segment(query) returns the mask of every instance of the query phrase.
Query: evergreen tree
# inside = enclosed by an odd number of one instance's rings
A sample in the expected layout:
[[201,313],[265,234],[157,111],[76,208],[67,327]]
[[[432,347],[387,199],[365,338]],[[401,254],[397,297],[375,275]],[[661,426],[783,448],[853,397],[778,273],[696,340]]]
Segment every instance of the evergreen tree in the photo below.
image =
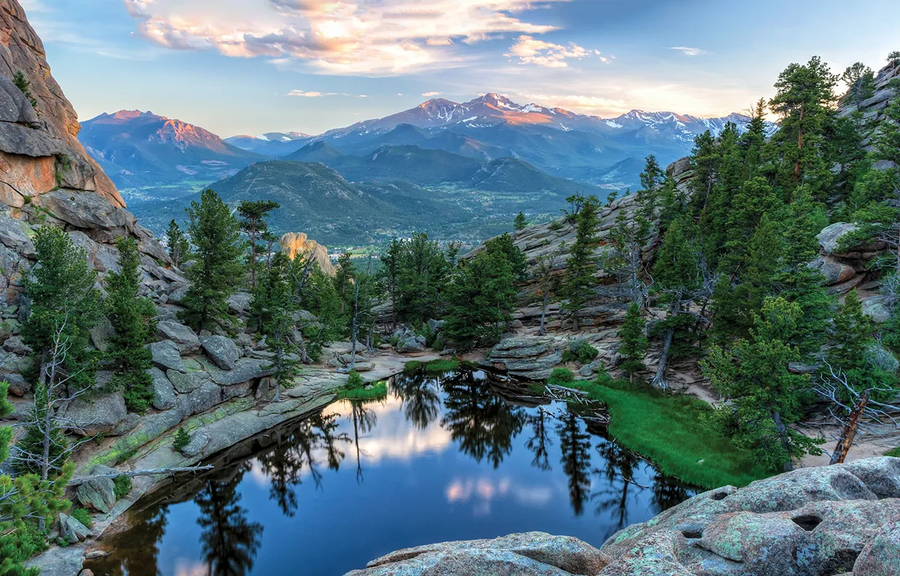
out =
[[195,248],[194,263],[186,272],[191,285],[181,304],[187,309],[179,315],[193,328],[199,332],[214,322],[230,328],[232,320],[228,314],[228,298],[242,281],[244,270],[241,260],[244,252],[240,239],[240,227],[237,219],[217,194],[209,189],[202,193],[200,202],[193,201],[187,211],[190,219],[189,232],[191,242]]
[[647,288],[642,279],[644,269],[643,250],[649,240],[650,222],[643,218],[638,211],[628,215],[624,210],[620,210],[616,218],[615,225],[610,231],[607,251],[603,255],[601,259],[601,266],[607,272],[616,276],[620,284],[626,284],[629,299],[643,309],[647,302]]
[[567,270],[563,290],[563,294],[566,300],[562,306],[572,319],[575,331],[579,330],[578,314],[582,311],[586,303],[595,296],[594,288],[596,281],[597,263],[592,258],[598,242],[596,227],[598,223],[599,202],[596,197],[590,196],[584,203],[577,215],[577,224],[576,239],[572,246],[567,263]]
[[714,345],[708,358],[701,365],[713,388],[729,402],[715,410],[714,420],[732,439],[735,446],[752,450],[758,461],[772,470],[792,470],[792,458],[798,458],[807,453],[819,455],[822,451],[815,446],[821,442],[810,438],[790,427],[802,418],[803,401],[810,384],[808,375],[795,375],[788,370],[789,363],[800,361],[802,357],[798,348],[789,344],[796,339],[803,310],[799,305],[780,298],[767,299],[757,317],[749,340],[738,340],[729,351]]
[[37,263],[31,270],[25,282],[25,292],[31,303],[30,314],[22,330],[23,339],[33,351],[33,365],[37,372],[34,389],[34,407],[24,436],[16,446],[15,462],[18,471],[39,473],[42,481],[60,474],[71,450],[63,436],[57,413],[58,408],[75,396],[85,393],[93,383],[97,356],[89,348],[89,330],[99,322],[101,305],[99,293],[95,288],[96,273],[88,267],[86,252],[75,246],[68,235],[56,226],[47,225],[38,229],[34,238]]
[[444,332],[448,338],[462,349],[467,349],[480,343],[496,343],[511,319],[511,312],[515,304],[516,292],[514,284],[515,278],[512,265],[502,252],[486,250],[479,253],[472,259],[460,265],[450,285],[448,293],[448,302]]
[[528,223],[525,216],[523,212],[519,212],[514,220],[514,228],[516,231],[520,231],[524,229],[528,226]]
[[15,85],[23,94],[36,111],[38,107],[38,102],[34,97],[30,90],[30,81],[21,70],[17,70],[13,77],[13,82]]
[[859,103],[873,96],[875,91],[874,76],[872,69],[859,62],[857,62],[847,68],[842,75],[841,79],[846,85],[848,90],[844,97],[844,101],[852,105],[859,105]]
[[337,263],[337,271],[334,277],[334,281],[335,289],[341,301],[341,314],[347,314],[352,305],[353,293],[353,281],[357,273],[350,253],[346,252],[339,256]]
[[281,402],[281,389],[289,385],[291,380],[298,375],[300,360],[297,355],[299,342],[299,338],[295,335],[293,313],[295,309],[294,293],[290,282],[289,269],[290,264],[286,255],[279,251],[273,258],[270,266],[263,270],[251,303],[251,312],[256,319],[259,333],[265,337],[267,346],[273,355],[269,369],[273,370],[272,376],[276,382],[274,402]]
[[647,351],[648,343],[646,332],[646,321],[642,318],[640,307],[633,301],[627,310],[623,325],[618,334],[621,344],[619,352],[624,361],[621,365],[622,370],[628,375],[629,382],[633,382],[634,373],[647,369],[643,361]]
[[523,252],[514,244],[512,236],[505,233],[503,235],[496,237],[485,242],[485,249],[490,252],[496,253],[507,260],[510,264],[517,282],[524,282],[528,275],[526,258]]
[[684,215],[672,223],[663,240],[653,269],[654,289],[669,306],[666,319],[658,323],[654,330],[663,333],[663,347],[656,375],[653,379],[653,385],[665,390],[668,386],[665,374],[676,333],[681,330],[688,324],[693,324],[694,318],[684,315],[685,309],[693,298],[696,291],[702,287],[700,252],[697,240],[698,232],[691,218]]
[[[887,390],[896,388],[897,382],[897,374],[886,369],[872,359],[877,349],[877,343],[873,335],[875,328],[871,319],[864,314],[856,290],[848,293],[833,320],[829,334],[832,345],[826,356],[827,361],[833,371],[838,371],[846,377],[849,385],[858,392],[880,388]],[[841,399],[847,399],[846,395],[842,395]]]
[[770,102],[770,107],[780,118],[780,129],[771,139],[780,167],[777,174],[778,182],[786,191],[791,192],[802,182],[806,185],[814,198],[820,200],[826,200],[832,182],[831,165],[826,155],[828,149],[825,136],[833,122],[835,97],[833,92],[837,78],[817,55],[805,65],[791,64],[780,75],[775,85],[777,94]]
[[796,189],[793,200],[788,208],[786,222],[782,233],[781,254],[779,260],[780,269],[774,276],[775,295],[799,305],[802,311],[794,337],[789,343],[798,347],[802,354],[812,353],[821,347],[831,307],[831,299],[826,293],[821,272],[807,265],[816,258],[819,249],[817,235],[828,224],[823,209],[813,201],[809,188],[804,184]]
[[546,334],[546,316],[548,304],[554,296],[557,289],[555,275],[556,266],[560,259],[566,248],[564,241],[556,251],[538,256],[535,265],[535,272],[539,285],[538,295],[541,300],[541,319],[538,334],[542,336]]
[[257,285],[257,269],[261,253],[271,254],[271,246],[268,250],[259,242],[267,239],[269,231],[266,219],[270,212],[281,207],[277,202],[265,200],[258,201],[242,201],[237,210],[241,218],[240,227],[247,234],[249,245],[249,265],[251,277],[251,288],[255,289]]
[[179,268],[189,261],[191,255],[189,242],[177,223],[173,218],[170,222],[167,232],[168,253],[175,267]]
[[640,217],[649,222],[653,222],[656,217],[656,213],[658,205],[658,189],[665,174],[663,170],[661,169],[655,156],[652,154],[646,157],[644,170],[640,175],[641,188],[637,192],[638,213]]
[[398,311],[398,287],[404,247],[402,242],[394,237],[383,253],[380,257],[383,266],[380,272],[380,276],[385,286],[386,291],[391,301],[392,315],[392,328],[396,328],[396,322]]
[[[5,474],[0,474],[0,574],[14,576],[38,576],[38,568],[25,568],[22,562],[47,548],[45,531],[41,530],[41,522],[46,527],[58,512],[68,509],[72,504],[64,498],[66,486],[72,475],[73,465],[67,464],[56,479],[43,481],[35,474],[22,474],[13,478]],[[5,461],[10,454],[9,445],[13,435],[12,427],[0,427],[0,461]],[[0,382],[0,419],[5,419],[13,410],[13,405],[7,401],[8,382]]]
[[152,367],[152,354],[146,346],[152,339],[155,329],[156,308],[150,298],[138,296],[141,277],[139,269],[140,261],[136,243],[132,238],[126,238],[118,241],[120,272],[109,272],[106,279],[108,296],[106,302],[107,315],[114,330],[107,353],[107,359],[114,374],[111,385],[124,390],[126,404],[130,410],[142,414],[149,408],[153,398],[152,379],[147,370]]
[[436,242],[429,240],[427,234],[417,233],[405,242],[397,280],[397,304],[396,311],[404,321],[423,322],[430,318],[437,317],[443,302],[443,293],[451,269],[446,257]]

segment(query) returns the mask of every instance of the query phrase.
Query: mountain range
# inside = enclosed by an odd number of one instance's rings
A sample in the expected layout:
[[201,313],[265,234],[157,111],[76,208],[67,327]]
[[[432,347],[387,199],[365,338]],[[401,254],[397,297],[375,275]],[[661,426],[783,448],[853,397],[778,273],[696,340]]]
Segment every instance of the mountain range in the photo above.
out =
[[[596,194],[637,186],[646,155],[655,154],[662,166],[689,153],[695,136],[707,130],[718,135],[730,121],[743,131],[751,118],[739,114],[707,119],[667,112],[632,111],[612,119],[533,104],[521,105],[491,92],[464,104],[437,97],[409,110],[316,135],[287,131],[224,139],[200,127],[147,112],[125,110],[84,121],[79,138],[120,189],[133,212],[159,233],[171,217],[183,218],[183,208],[201,189],[212,186],[233,202],[243,199],[241,189],[276,194],[290,218],[279,218],[279,230],[313,232],[321,228],[320,240],[335,243],[360,240],[360,227],[397,231],[429,225],[439,234],[461,234],[476,241],[520,210],[535,216],[557,213],[571,193]],[[320,227],[337,213],[350,218],[348,226]],[[333,203],[327,207],[309,196],[330,190]],[[371,207],[370,214],[359,213],[356,199],[364,198]],[[400,206],[411,209],[411,219],[396,211]],[[266,167],[264,171],[251,169],[257,162]],[[340,188],[347,194],[333,195]]]

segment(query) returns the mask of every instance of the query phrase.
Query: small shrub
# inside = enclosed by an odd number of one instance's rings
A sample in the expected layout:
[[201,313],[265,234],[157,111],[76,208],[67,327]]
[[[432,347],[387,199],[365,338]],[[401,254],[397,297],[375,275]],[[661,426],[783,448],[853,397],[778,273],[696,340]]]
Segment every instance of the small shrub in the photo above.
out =
[[190,441],[190,436],[184,428],[179,428],[174,437],[173,447],[177,450],[180,451],[188,445]]
[[425,365],[419,361],[410,361],[405,364],[404,368],[404,372],[409,373],[417,371]]
[[574,375],[571,370],[564,368],[555,368],[551,373],[548,383],[552,385],[567,385],[574,382]]
[[135,383],[135,385],[125,390],[123,394],[126,406],[129,411],[142,415],[146,413],[151,407],[153,399],[153,391],[142,383]]
[[900,447],[897,447],[885,453],[885,456],[894,457],[900,458]]
[[549,227],[550,230],[555,232],[563,229],[564,225],[563,225],[562,221],[557,220],[553,222],[552,222]]
[[583,364],[588,364],[594,360],[599,354],[598,350],[592,346],[585,340],[578,339],[572,342],[569,348],[563,352],[562,358],[563,362],[577,362]]
[[346,388],[350,390],[362,389],[366,386],[366,382],[358,372],[354,370],[351,370],[348,375],[348,379],[347,381]]
[[90,528],[93,523],[92,519],[89,513],[86,509],[82,508],[77,508],[72,511],[71,516],[85,526],[85,527]]
[[130,477],[122,475],[114,478],[114,493],[117,500],[121,499],[129,494],[132,488],[132,481]]

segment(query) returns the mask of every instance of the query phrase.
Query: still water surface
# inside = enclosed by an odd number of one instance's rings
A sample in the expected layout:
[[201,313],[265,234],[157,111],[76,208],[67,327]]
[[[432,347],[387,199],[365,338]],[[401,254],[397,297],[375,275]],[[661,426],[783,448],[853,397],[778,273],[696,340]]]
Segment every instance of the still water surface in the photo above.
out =
[[532,530],[575,536],[598,547],[619,528],[645,520],[694,494],[692,490],[660,475],[650,464],[605,437],[604,430],[586,425],[575,409],[561,402],[542,403],[525,390],[492,380],[483,372],[463,370],[436,377],[422,373],[394,377],[386,401],[334,403],[320,413],[240,445],[216,461],[217,469],[205,477],[184,481],[139,503],[130,516],[134,527],[102,541],[112,556],[86,564],[97,575],[163,576],[340,575],[392,550],[439,541],[484,538]]

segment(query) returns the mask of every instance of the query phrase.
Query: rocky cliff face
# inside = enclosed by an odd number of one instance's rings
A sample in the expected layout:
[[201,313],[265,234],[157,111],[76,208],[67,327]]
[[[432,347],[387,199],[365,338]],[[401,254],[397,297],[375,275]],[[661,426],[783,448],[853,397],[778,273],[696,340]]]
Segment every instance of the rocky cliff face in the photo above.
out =
[[[57,188],[97,193],[114,206],[122,208],[125,204],[112,182],[86,153],[76,137],[80,129],[76,113],[50,72],[41,40],[28,22],[24,11],[17,0],[0,0],[0,74],[3,78],[0,101],[0,174],[4,203],[14,206],[26,196],[37,196]],[[36,103],[33,108],[10,81],[19,71],[30,81],[29,90]]]
[[577,539],[537,533],[519,534],[493,540],[437,544],[402,550],[370,562],[366,569],[352,572],[347,576],[413,576],[437,574],[448,576],[480,574],[622,576],[744,576],[748,575],[813,576],[895,576],[900,573],[900,459],[883,457],[836,466],[803,469],[756,482],[743,489],[725,487],[703,493],[642,524],[636,524],[612,536],[599,550]]

